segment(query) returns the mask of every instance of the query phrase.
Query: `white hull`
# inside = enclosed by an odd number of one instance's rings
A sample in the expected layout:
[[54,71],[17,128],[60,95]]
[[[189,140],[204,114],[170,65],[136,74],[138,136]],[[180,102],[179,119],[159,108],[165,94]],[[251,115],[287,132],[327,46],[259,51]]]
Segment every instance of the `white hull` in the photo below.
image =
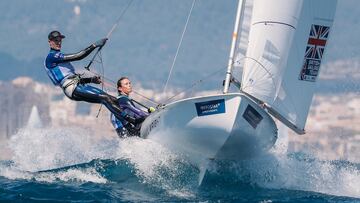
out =
[[193,98],[182,100],[169,104],[150,115],[144,122],[141,129],[141,137],[153,140],[172,150],[188,157],[190,161],[199,166],[206,160],[237,160],[246,159],[258,156],[267,151],[273,146],[277,138],[277,128],[273,118],[244,94],[236,93],[232,94],[224,94]]

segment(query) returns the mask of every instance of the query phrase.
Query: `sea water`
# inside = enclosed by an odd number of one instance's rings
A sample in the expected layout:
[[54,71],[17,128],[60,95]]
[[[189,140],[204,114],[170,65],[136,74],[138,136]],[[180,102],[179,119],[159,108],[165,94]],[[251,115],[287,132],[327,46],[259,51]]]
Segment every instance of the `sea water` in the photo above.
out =
[[119,139],[114,136],[96,136],[91,131],[79,128],[43,129],[28,129],[21,130],[6,143],[13,153],[10,159],[0,161],[0,201],[64,201],[97,202],[105,201],[128,202],[278,202],[360,202],[360,164],[343,161],[322,161],[308,155],[299,153],[286,153],[286,140],[271,152],[256,159],[237,162],[212,162],[201,185],[198,184],[199,176],[199,170],[190,163],[183,155],[174,153],[158,144],[151,141],[138,138]]

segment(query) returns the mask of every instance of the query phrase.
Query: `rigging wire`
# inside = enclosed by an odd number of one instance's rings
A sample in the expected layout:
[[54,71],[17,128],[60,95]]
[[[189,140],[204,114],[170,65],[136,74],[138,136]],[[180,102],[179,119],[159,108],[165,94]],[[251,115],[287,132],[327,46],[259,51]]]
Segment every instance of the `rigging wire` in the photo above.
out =
[[[90,72],[94,73],[95,72],[90,71],[90,67],[97,56],[99,56],[99,63],[101,64],[101,68],[102,74],[94,74],[96,75],[101,77],[99,78],[105,78],[104,74],[105,74],[102,57],[101,52],[102,49],[104,45],[100,47],[99,47],[88,64],[88,65],[84,67],[84,68]],[[106,36],[106,39],[109,39],[113,32],[115,30],[123,16],[126,12],[130,6],[132,4],[133,0],[130,0],[129,2],[118,18],[116,22]],[[100,104],[100,106],[96,116],[97,119],[102,109],[102,104]],[[104,90],[104,83],[102,83],[101,88],[101,90],[105,91]]]
[[[101,54],[101,51],[102,47],[99,47],[97,51],[89,63],[85,68],[87,71],[102,78],[102,89],[106,86],[116,89],[113,85],[116,85],[116,82],[104,76],[104,71],[103,62]],[[173,61],[167,80],[165,84],[163,92],[165,93],[174,67],[176,62],[179,51],[182,44],[183,39],[186,32],[187,28],[196,0],[193,0],[193,2],[188,15],[182,34],[179,43],[177,47],[177,50],[175,55]],[[167,99],[164,103],[168,102],[169,101],[179,95],[192,89],[196,86],[201,83],[206,79],[207,79],[224,69],[222,68],[193,83],[190,87],[185,89],[185,90],[178,93]],[[113,32],[115,30],[123,16],[126,12],[134,0],[130,0],[128,4],[124,10],[122,12],[116,22],[112,27],[106,36],[107,39],[109,39]],[[99,62],[101,65],[101,69],[102,73],[100,74],[94,71],[90,70],[90,67],[93,62],[98,54],[99,54]],[[160,103],[156,102],[153,100],[133,90],[133,93],[137,94],[137,95],[142,97],[148,101],[154,104],[159,105],[163,105]],[[100,106],[99,110],[96,117],[98,117],[99,114],[102,106]],[[107,83],[109,82],[112,83],[112,84]],[[108,82],[105,82],[106,79]]]
[[177,57],[178,54],[183,40],[184,35],[187,29],[188,23],[192,13],[193,8],[195,4],[195,1],[197,0],[193,0],[193,2],[190,10],[184,27],[179,43],[177,47],[177,50],[173,60],[172,66],[171,66],[169,74],[164,87],[163,92],[164,93],[166,92],[167,86],[173,70]]
[[[99,63],[101,64],[100,67],[101,65],[102,76],[104,76],[105,72],[102,59],[102,55],[100,51],[99,54],[99,59],[100,59]],[[97,113],[96,118],[98,118],[100,113],[102,109],[103,104],[101,102],[99,109]],[[104,85],[105,84],[101,83],[101,88],[104,92]]]
[[[217,70],[198,80],[192,83],[189,87],[182,91],[177,93],[174,95],[170,97],[163,103],[159,103],[142,94],[138,92],[133,90],[132,92],[143,98],[152,103],[158,105],[156,106],[167,104],[169,101],[183,93],[187,92],[191,90],[198,85],[203,82],[207,80],[206,79],[210,78],[220,72],[224,70],[227,66]],[[117,90],[117,88],[115,88],[116,84],[116,82],[109,78],[105,77],[102,78],[105,80],[107,80],[102,82],[103,85],[111,88],[115,90]],[[238,61],[234,61],[233,64],[238,63],[243,59],[239,59]],[[89,71],[96,75],[100,75],[98,73],[94,71]]]
[[[130,0],[128,4],[124,10],[122,12],[116,22],[112,27],[106,36],[107,39],[109,39],[115,29],[118,25],[123,16],[126,12],[134,0]],[[90,67],[96,57],[103,47],[102,45],[101,47],[99,47],[93,56],[93,58],[92,58],[87,66],[85,66],[85,69],[89,71],[90,69]]]
[[164,103],[168,103],[171,100],[177,96],[178,96],[183,93],[187,92],[193,89],[194,87],[203,82],[207,79],[213,76],[214,75],[215,75],[221,71],[225,70],[223,69],[225,68],[220,68],[222,69],[219,69],[198,80],[191,84],[190,87],[189,87],[182,91],[170,97],[166,100],[165,101]]
[[139,96],[140,96],[150,102],[157,105],[157,106],[162,104],[157,102],[156,102],[148,97],[146,97],[146,96],[141,94],[136,91],[132,90],[132,92],[138,95]]
[[130,6],[132,4],[133,0],[130,0],[127,6],[122,12],[116,22],[108,33],[106,37],[107,38],[109,38],[115,29],[118,25],[121,19],[126,12]]
[[[225,70],[223,69],[225,68],[221,68],[211,73],[197,81],[196,81],[189,86],[189,87],[182,91],[170,97],[164,102],[165,104],[169,102],[169,101],[183,93],[187,92],[191,90],[193,90],[193,88],[203,82],[207,79],[213,76],[214,75],[215,75],[221,71]],[[240,59],[236,61],[233,61],[233,64],[239,64],[242,59]],[[227,67],[226,65],[225,69]]]
[[[102,76],[102,84],[107,87],[111,88],[115,90],[117,90],[116,85],[118,84],[113,80],[104,76]],[[132,92],[145,99],[153,104],[159,105],[160,103],[157,102],[142,94],[134,90],[132,90]],[[95,75],[100,75],[100,74],[94,71],[90,70],[89,72],[93,73]]]

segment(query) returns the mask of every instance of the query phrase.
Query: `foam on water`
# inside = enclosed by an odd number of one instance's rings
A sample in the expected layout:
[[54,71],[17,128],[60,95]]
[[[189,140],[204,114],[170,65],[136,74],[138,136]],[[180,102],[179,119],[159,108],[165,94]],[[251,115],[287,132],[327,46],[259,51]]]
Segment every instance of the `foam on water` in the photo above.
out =
[[[135,137],[121,140],[114,136],[102,137],[94,135],[91,131],[80,128],[65,128],[57,129],[43,128],[41,129],[22,129],[10,139],[8,146],[12,151],[13,157],[9,160],[10,164],[0,164],[0,175],[9,179],[20,179],[33,180],[52,183],[57,181],[72,182],[92,182],[102,184],[114,181],[100,171],[96,163],[78,167],[65,167],[84,163],[88,163],[94,160],[114,160],[113,165],[118,160],[125,160],[130,163],[139,182],[174,197],[189,199],[196,197],[197,181],[199,170],[195,168],[181,156],[172,152],[168,149],[152,141]],[[270,154],[251,160],[241,162],[222,164],[215,164],[210,169],[210,174],[217,176],[220,181],[222,176],[230,176],[229,181],[239,182],[270,189],[279,189],[300,190],[318,192],[327,194],[354,197],[360,197],[360,171],[359,166],[346,162],[322,161],[308,156],[304,157],[297,154],[288,155],[287,150],[287,134],[282,134],[286,137],[279,137],[279,141]]]
[[185,171],[179,168],[188,165],[185,160],[158,144],[151,141],[142,139],[135,137],[121,140],[114,136],[108,136],[105,140],[105,136],[96,136],[89,130],[81,128],[23,128],[9,140],[8,145],[12,152],[11,164],[6,166],[0,164],[0,175],[10,179],[24,179],[48,182],[61,181],[71,181],[104,183],[109,182],[94,164],[85,168],[77,167],[62,169],[60,168],[84,163],[88,163],[94,159],[127,160],[134,168],[136,175],[143,184],[147,184],[160,189],[171,195],[176,196],[187,197],[193,195],[187,187],[178,181],[176,181],[176,177],[184,177]]
[[107,158],[113,153],[111,153],[113,146],[106,144],[105,140],[100,140],[88,130],[79,128],[41,129],[26,128],[19,131],[16,135],[12,136],[9,142],[9,148],[12,150],[13,154],[12,160],[18,169],[25,171],[33,172],[54,169],[76,164],[81,163],[85,163],[97,158]]
[[87,182],[102,183],[106,183],[107,180],[99,174],[96,170],[92,168],[80,169],[68,169],[63,171],[53,172],[46,172],[34,173],[30,172],[22,171],[12,166],[4,166],[0,168],[0,175],[5,177],[9,179],[16,179],[35,180],[35,181],[51,183],[60,181],[67,182]]
[[288,129],[283,125],[279,125],[279,143],[276,143],[274,151],[267,157],[263,160],[265,163],[269,160],[267,168],[272,168],[271,172],[273,176],[273,181],[265,182],[264,187],[278,188],[282,188],[300,190],[311,191],[340,196],[360,197],[360,165],[353,164],[345,161],[328,161],[330,160],[323,161],[311,155],[306,155],[298,153],[289,154],[287,151],[288,145]]
[[238,162],[234,162],[226,164],[218,164],[212,167],[211,172],[221,175],[225,173],[233,173],[237,180],[269,189],[280,189],[299,190],[316,192],[333,195],[353,197],[360,198],[360,165],[353,164],[349,162],[341,161],[323,161],[311,156],[298,153],[288,154],[287,149],[288,138],[287,130],[279,127],[279,137],[278,141],[270,153],[261,157],[255,159]]
[[[144,184],[149,184],[164,190],[170,195],[185,198],[189,198],[194,196],[192,189],[187,182],[181,179],[191,176],[196,169],[192,168],[190,164],[180,156],[172,152],[166,148],[150,140],[137,138],[130,138],[119,141],[119,145],[117,155],[120,158],[129,160],[135,167],[136,173]],[[185,173],[193,173],[191,174],[183,174]]]
[[232,166],[231,170],[237,171],[238,178],[242,180],[249,179],[249,182],[264,188],[280,189],[300,190],[318,192],[328,194],[341,196],[360,197],[360,173],[359,169],[347,163],[341,164],[328,161],[321,161],[314,159],[299,159],[294,156],[268,156],[260,159],[256,159],[242,163],[242,164],[237,163]]
[[108,157],[112,154],[111,151],[113,147],[108,140],[100,140],[90,133],[91,131],[79,128],[63,128],[59,129],[41,128],[28,128],[20,129],[17,134],[13,135],[8,142],[8,146],[11,150],[13,155],[10,161],[12,164],[0,165],[0,175],[10,179],[20,179],[33,180],[45,182],[64,181],[66,182],[71,181],[86,182],[105,183],[108,181],[93,168],[71,168],[58,171],[46,171],[81,163],[85,163],[97,158],[101,158]]

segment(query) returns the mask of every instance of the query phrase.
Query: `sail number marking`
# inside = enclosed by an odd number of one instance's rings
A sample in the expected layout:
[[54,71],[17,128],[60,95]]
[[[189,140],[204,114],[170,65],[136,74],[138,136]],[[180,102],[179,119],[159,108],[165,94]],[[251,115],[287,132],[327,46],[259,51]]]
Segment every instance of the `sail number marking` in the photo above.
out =
[[150,124],[148,128],[145,133],[145,136],[149,135],[152,130],[157,127],[160,122],[160,117],[159,117],[155,119],[150,123]]

